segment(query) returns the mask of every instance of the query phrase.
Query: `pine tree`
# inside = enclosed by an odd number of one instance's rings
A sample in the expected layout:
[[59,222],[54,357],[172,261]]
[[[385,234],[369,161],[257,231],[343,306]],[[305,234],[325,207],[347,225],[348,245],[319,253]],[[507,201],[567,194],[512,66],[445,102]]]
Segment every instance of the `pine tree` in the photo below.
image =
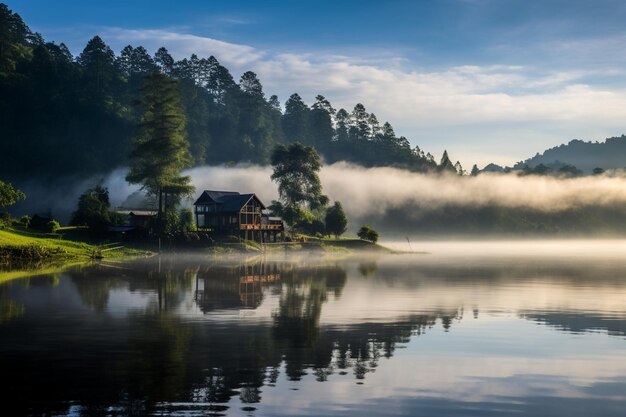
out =
[[87,94],[94,96],[108,95],[111,91],[111,85],[116,75],[115,56],[109,45],[108,47],[99,36],[94,36],[87,44],[82,53],[78,56],[77,61],[83,71],[83,75],[87,88]]
[[174,61],[173,57],[169,53],[167,49],[162,47],[157,50],[154,56],[154,61],[156,65],[160,71],[167,75],[171,75],[174,67]]
[[285,104],[285,112],[282,119],[282,125],[286,139],[290,142],[300,141],[298,142],[310,144],[309,133],[308,118],[310,109],[303,101],[297,93],[291,95]]
[[446,172],[457,173],[457,171],[449,158],[447,151],[448,150],[444,150],[438,169],[441,172]]
[[13,13],[5,4],[0,3],[0,77],[7,76],[11,74],[15,71],[16,65],[19,61],[29,58],[31,54],[31,49],[29,43],[29,39],[31,39],[33,34],[17,13]]
[[132,184],[140,184],[150,194],[159,197],[159,220],[163,219],[162,210],[168,205],[162,201],[170,195],[175,198],[193,193],[193,188],[190,184],[190,177],[180,175],[182,169],[190,165],[191,159],[189,152],[189,145],[185,136],[185,118],[180,100],[177,82],[158,72],[154,72],[147,77],[141,92],[142,96],[140,102],[143,112],[141,119],[139,132],[134,141],[130,156],[131,160],[131,168],[125,179]]
[[463,170],[462,166],[459,161],[457,161],[454,166],[455,170],[458,175],[463,176],[465,173],[464,168]]

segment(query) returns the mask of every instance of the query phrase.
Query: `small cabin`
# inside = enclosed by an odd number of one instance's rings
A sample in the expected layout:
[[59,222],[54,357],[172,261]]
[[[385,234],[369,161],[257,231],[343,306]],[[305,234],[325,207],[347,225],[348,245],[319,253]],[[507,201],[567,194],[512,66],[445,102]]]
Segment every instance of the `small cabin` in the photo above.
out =
[[126,209],[121,207],[116,210],[116,213],[122,215],[124,222],[124,226],[140,229],[148,229],[152,220],[157,216],[158,212],[154,210],[142,209]]
[[205,190],[194,204],[194,211],[196,223],[198,230],[205,230],[214,232],[218,234],[233,235],[246,240],[255,240],[261,242],[274,242],[283,237],[284,231],[284,224],[282,219],[270,216],[264,212],[266,207],[255,194],[242,194],[232,191],[219,191]]

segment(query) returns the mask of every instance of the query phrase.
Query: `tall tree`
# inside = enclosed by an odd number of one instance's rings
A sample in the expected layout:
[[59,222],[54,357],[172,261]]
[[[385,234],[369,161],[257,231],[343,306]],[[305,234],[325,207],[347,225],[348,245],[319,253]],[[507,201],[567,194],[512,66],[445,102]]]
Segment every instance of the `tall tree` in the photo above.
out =
[[133,77],[140,76],[144,76],[157,69],[157,66],[144,47],[140,46],[135,48],[129,45],[121,50],[120,56],[116,60],[118,67],[122,73],[127,79]]
[[189,176],[181,176],[181,170],[191,164],[191,158],[185,130],[185,118],[181,103],[178,87],[178,83],[160,72],[154,72],[146,78],[145,83],[141,91],[142,96],[140,100],[142,111],[138,134],[135,138],[130,156],[131,160],[131,168],[125,179],[131,184],[140,184],[150,194],[158,196],[159,200],[158,207],[160,224],[162,228],[163,209],[168,204],[162,200],[169,196],[178,197],[191,194],[193,190]]
[[376,137],[381,132],[381,128],[377,118],[375,114],[371,113],[368,119],[369,128],[370,132],[372,138]]
[[312,141],[315,146],[320,152],[325,153],[329,151],[335,134],[332,123],[332,119],[336,111],[324,96],[318,95],[316,98],[316,102],[314,103],[310,112],[309,124],[311,133]]
[[154,56],[154,62],[158,69],[162,72],[167,75],[171,75],[173,70],[175,61],[168,51],[165,47],[160,47],[157,51]]
[[271,162],[273,169],[272,180],[278,183],[278,189],[281,202],[286,209],[297,210],[305,206],[309,209],[314,210],[325,206],[328,202],[328,197],[322,193],[322,187],[318,173],[321,168],[321,162],[319,156],[314,148],[296,142],[287,146],[279,145],[275,148],[271,156]]
[[78,63],[82,69],[87,88],[87,92],[93,95],[102,95],[108,93],[112,83],[116,74],[115,67],[115,56],[109,45],[108,47],[99,36],[95,36],[89,41],[84,49],[77,59]]
[[456,171],[458,175],[463,176],[465,173],[465,171],[459,161],[457,161],[454,165],[455,171]]
[[441,172],[457,173],[457,171],[454,165],[451,161],[448,155],[447,150],[444,150],[438,169]]
[[299,94],[296,93],[291,95],[285,104],[285,111],[282,124],[284,133],[287,141],[292,142],[310,143],[309,138],[309,134],[308,117],[310,109],[303,101]]
[[279,113],[282,113],[282,111],[280,103],[277,95],[273,95],[269,97],[268,103],[271,109]]
[[16,65],[19,61],[30,57],[31,51],[29,39],[33,34],[17,13],[13,13],[5,4],[0,3],[0,77],[10,75],[15,71]]
[[336,112],[336,135],[335,140],[339,142],[344,143],[348,141],[348,136],[349,128],[351,121],[350,114],[344,109],[342,108]]
[[370,117],[365,108],[363,104],[359,103],[354,107],[352,114],[352,118],[357,134],[357,139],[362,140],[367,140],[371,135],[371,129],[369,121]]
[[243,92],[255,97],[259,98],[264,99],[264,95],[262,86],[260,82],[255,73],[251,71],[247,71],[241,76],[240,83],[240,87]]

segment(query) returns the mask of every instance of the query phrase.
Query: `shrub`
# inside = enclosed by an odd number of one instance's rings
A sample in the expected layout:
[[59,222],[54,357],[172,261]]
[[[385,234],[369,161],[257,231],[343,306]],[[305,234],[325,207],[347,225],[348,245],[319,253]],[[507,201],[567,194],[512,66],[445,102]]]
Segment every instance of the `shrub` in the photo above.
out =
[[190,232],[195,230],[195,225],[193,211],[188,208],[181,208],[179,212],[178,220],[179,224],[178,225],[178,230],[182,232]]
[[59,222],[53,219],[46,224],[46,228],[45,231],[49,233],[55,233],[60,227],[60,226]]
[[348,221],[344,211],[340,202],[335,202],[334,206],[328,207],[325,218],[326,226],[326,231],[329,235],[334,234],[337,238],[344,233],[347,229],[347,225]]
[[77,226],[87,226],[91,232],[101,234],[105,233],[113,222],[110,216],[109,207],[109,193],[108,188],[98,185],[85,191],[80,197],[78,202],[77,209],[72,215],[71,224]]
[[6,212],[0,212],[0,228],[3,228],[11,225],[11,216]]
[[370,241],[374,243],[376,243],[379,237],[379,236],[378,232],[377,232],[369,226],[365,225],[360,228],[360,229],[357,235],[360,239]]
[[19,222],[23,227],[28,228],[30,224],[31,220],[30,216],[26,215],[24,215],[20,217]]

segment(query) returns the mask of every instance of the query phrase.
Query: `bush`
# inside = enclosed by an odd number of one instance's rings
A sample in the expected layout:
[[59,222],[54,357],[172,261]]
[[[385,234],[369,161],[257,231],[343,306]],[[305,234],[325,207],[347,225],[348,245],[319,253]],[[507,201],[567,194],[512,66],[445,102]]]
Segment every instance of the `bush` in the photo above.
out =
[[323,235],[325,231],[325,226],[323,222],[317,219],[307,219],[301,222],[296,225],[296,229],[306,234],[310,235],[314,235],[318,234]]
[[30,216],[26,215],[23,215],[19,220],[19,222],[23,227],[28,228],[30,224],[31,220]]
[[178,220],[179,222],[178,226],[178,230],[182,232],[190,232],[195,230],[195,224],[193,212],[190,208],[181,208],[179,212],[179,216]]
[[100,185],[98,185],[85,191],[80,197],[78,202],[77,209],[72,215],[71,224],[77,226],[87,226],[92,233],[102,234],[106,232],[109,226],[113,224],[109,210],[109,193],[107,188]]
[[335,204],[327,209],[325,218],[326,228],[326,234],[334,234],[337,238],[344,233],[347,229],[347,225],[348,221],[344,211],[343,210],[341,203],[337,201]]
[[379,236],[378,232],[377,232],[369,226],[365,225],[360,228],[360,229],[357,235],[360,239],[370,241],[374,243],[376,243],[379,237]]
[[3,228],[11,225],[11,216],[6,212],[0,212],[0,228]]
[[45,231],[49,233],[55,233],[60,227],[60,226],[59,222],[53,219],[46,224],[46,228]]

